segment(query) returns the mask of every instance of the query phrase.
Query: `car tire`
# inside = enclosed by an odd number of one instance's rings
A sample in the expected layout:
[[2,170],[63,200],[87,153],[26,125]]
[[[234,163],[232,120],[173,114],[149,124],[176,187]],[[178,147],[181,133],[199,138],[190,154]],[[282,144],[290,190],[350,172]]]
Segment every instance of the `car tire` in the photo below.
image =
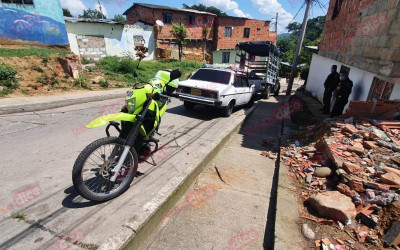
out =
[[195,105],[196,104],[188,101],[184,101],[184,107],[189,110],[193,109]]
[[234,101],[231,101],[222,111],[222,116],[225,117],[230,117],[231,113],[232,114],[234,106]]

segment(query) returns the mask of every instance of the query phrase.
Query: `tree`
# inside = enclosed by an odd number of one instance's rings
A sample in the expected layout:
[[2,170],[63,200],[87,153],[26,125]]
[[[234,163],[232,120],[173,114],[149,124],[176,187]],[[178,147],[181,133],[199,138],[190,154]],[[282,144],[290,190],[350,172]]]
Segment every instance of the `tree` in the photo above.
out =
[[124,23],[125,25],[127,21],[125,17],[119,14],[117,15],[115,15],[113,19],[115,21],[119,23],[124,25]]
[[83,18],[98,19],[106,19],[106,17],[101,11],[97,10],[87,9],[89,10],[84,10],[83,15],[79,15],[79,18]]
[[[303,44],[299,59],[299,64],[306,64],[305,68],[302,71],[302,78],[307,77],[308,71],[311,61],[312,57],[312,53],[304,50],[304,46],[314,46],[318,45],[321,39],[322,33],[325,23],[325,16],[320,16],[308,20],[307,27]],[[296,22],[288,24],[286,28],[289,32],[291,32],[290,36],[278,37],[277,46],[284,55],[281,59],[282,61],[292,63],[294,58],[297,43],[299,34],[300,34],[301,24]],[[284,69],[280,74],[288,73],[289,68],[284,67]]]
[[62,9],[63,11],[63,16],[68,17],[73,17],[73,16],[69,10],[64,8]]
[[218,16],[229,16],[226,13],[217,8],[212,6],[208,7],[202,4],[194,5],[190,6],[186,4],[183,4],[183,7],[186,9],[193,9],[195,10],[207,12],[215,14]]
[[188,42],[185,40],[188,36],[188,32],[186,27],[184,24],[180,24],[174,23],[171,25],[173,26],[170,32],[175,39],[178,46],[179,55],[179,59],[180,63],[182,61],[183,47]]

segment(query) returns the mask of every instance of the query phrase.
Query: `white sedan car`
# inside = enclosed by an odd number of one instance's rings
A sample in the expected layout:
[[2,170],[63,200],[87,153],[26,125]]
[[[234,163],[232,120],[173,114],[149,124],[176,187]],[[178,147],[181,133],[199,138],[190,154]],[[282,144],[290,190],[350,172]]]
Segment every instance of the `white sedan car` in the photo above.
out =
[[235,74],[234,70],[219,68],[201,68],[192,75],[188,80],[180,82],[177,92],[180,100],[184,101],[185,108],[190,109],[196,104],[201,104],[211,106],[222,109],[223,113],[223,116],[228,117],[232,114],[233,108],[236,106],[246,105],[250,106],[254,103],[255,97],[255,89],[254,85],[250,85],[247,77],[242,76],[239,74]]

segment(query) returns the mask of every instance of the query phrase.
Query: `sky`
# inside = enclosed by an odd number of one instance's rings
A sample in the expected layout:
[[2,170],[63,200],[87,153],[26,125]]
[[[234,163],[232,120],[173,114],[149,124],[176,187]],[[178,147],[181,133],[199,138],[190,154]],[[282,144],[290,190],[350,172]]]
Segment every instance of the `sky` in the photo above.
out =
[[[278,34],[287,32],[286,28],[287,24],[293,21],[301,23],[303,19],[305,8],[303,0],[190,0],[186,1],[178,0],[171,0],[167,1],[163,0],[102,0],[61,0],[62,7],[69,9],[74,16],[82,14],[84,9],[99,9],[100,4],[104,15],[111,19],[117,14],[121,14],[126,10],[133,5],[134,2],[160,5],[164,5],[181,8],[183,4],[191,5],[196,4],[203,4],[207,6],[213,6],[218,8],[232,16],[247,17],[262,20],[272,20],[271,24],[274,25],[276,13],[278,12]],[[311,9],[309,16],[309,18],[312,18],[326,14],[329,4],[329,0],[319,0],[318,4],[315,0]]]

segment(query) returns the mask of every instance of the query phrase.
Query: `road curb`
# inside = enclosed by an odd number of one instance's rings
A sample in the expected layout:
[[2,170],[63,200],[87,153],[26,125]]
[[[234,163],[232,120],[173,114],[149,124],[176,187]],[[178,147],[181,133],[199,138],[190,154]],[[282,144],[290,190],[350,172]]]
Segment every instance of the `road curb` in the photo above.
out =
[[[277,190],[276,215],[275,220],[275,226],[274,235],[275,233],[274,249],[293,249],[293,246],[301,246],[299,244],[303,239],[298,227],[297,222],[299,218],[298,205],[297,206],[298,197],[293,191],[297,187],[293,186],[288,174],[288,169],[280,158],[279,167]],[[282,122],[282,131],[281,140],[286,139],[286,135],[283,134],[285,130],[285,124],[290,123],[290,116]],[[283,147],[281,142],[280,154],[281,158],[283,156],[281,148]],[[289,97],[286,97],[284,103],[289,102]]]
[[[233,134],[238,131],[248,115],[251,115],[252,111],[243,116],[223,138],[215,146],[211,148],[203,159],[193,168],[191,172],[184,177],[176,187],[166,192],[170,192],[169,194],[165,194],[166,198],[164,198],[149,216],[145,220],[141,225],[136,225],[137,230],[135,230],[131,227],[124,225],[119,234],[112,237],[105,243],[100,246],[99,250],[122,249],[139,249],[148,238],[159,225],[162,221],[161,218],[169,211],[170,211],[185,193],[204,168],[215,156],[221,149]],[[174,186],[174,178],[170,182]]]
[[100,95],[90,96],[85,96],[74,98],[68,98],[60,100],[53,100],[41,102],[35,102],[27,103],[16,105],[12,105],[6,106],[8,105],[0,106],[0,115],[28,112],[40,111],[45,110],[63,107],[72,105],[106,100],[120,98],[124,97],[126,94],[126,89],[121,89],[120,93],[105,93]]

